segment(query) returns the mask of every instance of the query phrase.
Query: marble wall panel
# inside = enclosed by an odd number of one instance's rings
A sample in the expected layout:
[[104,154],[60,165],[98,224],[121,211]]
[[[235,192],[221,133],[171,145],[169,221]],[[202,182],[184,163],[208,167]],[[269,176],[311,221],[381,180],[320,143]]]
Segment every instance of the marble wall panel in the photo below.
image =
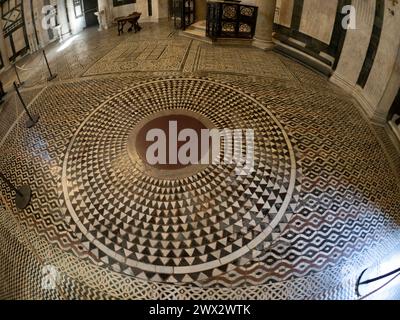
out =
[[334,27],[337,8],[338,4],[338,0],[332,0],[328,1],[324,0],[304,0],[303,8],[303,12],[301,17],[300,28],[300,32],[304,33],[329,45],[331,38]]
[[[380,119],[384,119],[390,108],[390,104],[381,104],[382,98],[387,94],[391,95],[393,99],[388,99],[393,101],[396,94],[398,89],[399,83],[397,83],[397,88],[391,93],[385,93],[390,83],[391,77],[395,75],[393,73],[399,72],[399,61],[397,60],[400,43],[400,39],[398,30],[400,24],[399,5],[395,9],[396,14],[392,15],[389,10],[385,10],[385,14],[379,44],[371,71],[365,86],[363,89],[363,95],[371,104],[374,110],[374,117]],[[385,1],[387,7],[393,8],[390,1]]]
[[356,10],[356,30],[349,29],[347,32],[346,39],[343,47],[341,56],[335,73],[335,77],[339,77],[341,80],[346,82],[350,87],[350,91],[355,86],[365,59],[371,35],[375,12],[375,4],[376,0],[353,0],[353,5]]
[[275,23],[290,28],[292,19],[294,4],[294,0],[277,0],[277,13],[275,17]]
[[67,10],[70,23],[71,32],[72,34],[76,34],[82,31],[86,26],[84,15],[77,17],[75,15],[73,3],[73,0],[67,0]]

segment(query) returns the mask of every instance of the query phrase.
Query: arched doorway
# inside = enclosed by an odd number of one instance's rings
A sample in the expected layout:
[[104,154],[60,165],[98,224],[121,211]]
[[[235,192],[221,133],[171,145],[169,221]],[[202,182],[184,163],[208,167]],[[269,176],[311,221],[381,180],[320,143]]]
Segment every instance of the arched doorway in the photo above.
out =
[[86,24],[86,27],[97,26],[98,24],[98,20],[94,13],[98,11],[98,0],[83,0],[84,15]]

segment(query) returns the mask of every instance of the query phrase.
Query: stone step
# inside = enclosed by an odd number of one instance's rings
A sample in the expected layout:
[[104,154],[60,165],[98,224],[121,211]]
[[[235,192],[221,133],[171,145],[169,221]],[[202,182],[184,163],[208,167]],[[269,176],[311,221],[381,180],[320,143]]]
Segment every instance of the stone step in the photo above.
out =
[[215,41],[206,36],[206,28],[205,21],[201,21],[194,24],[189,27],[184,31],[180,32],[180,35],[187,37],[210,44],[223,45],[230,46],[228,45],[235,46],[251,46],[253,41],[254,40],[248,39],[226,38],[219,38]]
[[189,28],[184,31],[182,31],[181,30],[180,35],[193,39],[207,43],[212,44],[212,40],[210,38],[206,37],[206,33],[205,31],[194,28]]
[[214,41],[206,36],[206,20],[196,22],[180,33],[183,36],[187,37],[207,43],[212,44],[228,46],[251,46],[253,41],[248,39],[224,38],[219,38],[215,41]]
[[204,20],[205,21],[200,21],[196,22],[190,26],[190,27],[194,29],[203,30],[205,33],[206,29],[206,21]]
[[208,42],[212,41],[210,40],[206,37],[206,21],[199,21],[197,22],[196,22],[190,26],[184,31],[181,33],[185,36],[186,36],[202,41]]

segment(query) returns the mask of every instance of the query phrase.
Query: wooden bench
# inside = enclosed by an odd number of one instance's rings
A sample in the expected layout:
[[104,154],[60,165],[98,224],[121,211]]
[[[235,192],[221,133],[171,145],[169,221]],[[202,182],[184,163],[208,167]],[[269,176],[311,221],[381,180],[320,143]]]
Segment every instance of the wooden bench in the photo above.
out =
[[132,32],[134,28],[135,33],[141,30],[142,29],[140,25],[139,24],[139,20],[141,16],[141,13],[135,12],[133,12],[133,13],[127,16],[123,17],[119,17],[115,19],[118,25],[118,35],[121,35],[124,31],[124,27],[126,23],[130,23],[131,25],[128,30],[128,32]]

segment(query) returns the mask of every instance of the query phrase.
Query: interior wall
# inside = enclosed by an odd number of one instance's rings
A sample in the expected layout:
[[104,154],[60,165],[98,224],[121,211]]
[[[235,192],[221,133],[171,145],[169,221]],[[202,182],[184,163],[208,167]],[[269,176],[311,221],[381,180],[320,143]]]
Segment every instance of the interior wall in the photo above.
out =
[[398,52],[396,61],[386,88],[382,97],[382,98],[377,106],[375,113],[375,117],[377,117],[382,120],[384,116],[388,121],[391,107],[393,103],[397,96],[400,89],[400,46]]
[[[400,5],[390,0],[339,0],[335,1],[317,0],[277,0],[277,13],[275,17],[275,26],[276,38],[283,43],[321,63],[328,66],[333,74],[331,80],[353,95],[359,102],[368,117],[375,122],[384,123],[388,112],[400,85],[399,60],[400,37],[398,32],[400,23]],[[350,4],[355,7],[356,18],[356,29],[345,30],[341,25],[344,15],[340,13],[343,6]]]
[[158,19],[168,19],[169,17],[169,5],[168,0],[158,0]]
[[[167,2],[167,0],[151,0],[152,10],[152,16],[149,15],[148,4],[148,0],[136,0],[136,4],[131,4],[120,6],[114,7],[111,0],[110,1],[110,5],[112,13],[112,20],[117,17],[126,16],[131,13],[136,11],[142,13],[141,20],[143,22],[156,22],[159,20],[160,16],[164,14],[163,10],[159,15],[160,10],[159,9],[164,7],[158,3],[162,1]],[[168,13],[165,14],[168,16]]]
[[[304,34],[308,35],[313,38],[323,42],[329,44],[331,40],[335,21],[337,8],[338,4],[338,0],[332,0],[328,1],[320,0],[305,0],[303,4],[303,12],[301,16],[300,22],[300,26],[299,31]],[[318,16],[318,19],[314,18]]]
[[31,0],[25,0],[23,1],[24,9],[25,22],[30,51],[33,52],[37,50],[38,48],[38,43],[34,26],[33,21],[31,7]]
[[353,90],[361,71],[367,52],[372,32],[375,12],[375,0],[353,0],[353,5],[356,10],[356,21],[357,29],[353,30],[348,30],[340,59],[333,78],[339,78],[342,83],[349,87],[347,90]]
[[285,27],[290,28],[291,26],[292,18],[294,7],[294,0],[277,0],[277,8],[275,18],[275,24],[284,26]]
[[196,0],[195,3],[196,17],[196,21],[199,21],[206,20],[207,12],[207,0]]
[[63,35],[68,34],[70,31],[70,27],[68,21],[67,13],[67,9],[65,5],[65,0],[57,0],[58,15],[57,20],[58,18],[58,22],[61,27],[61,31]]
[[11,61],[16,59],[20,56],[25,54],[29,49],[29,45],[26,32],[26,24],[24,18],[24,3],[21,1],[2,1],[1,6],[0,24],[2,36],[2,42],[1,46],[2,50],[2,61],[1,65],[7,64]]
[[140,5],[134,4],[126,4],[128,5],[124,5],[115,7],[112,5],[111,4],[113,16],[116,17],[125,16],[135,11],[140,11],[141,7]]
[[[82,31],[86,26],[84,15],[80,17],[76,17],[74,11],[73,0],[22,0],[24,15],[24,28],[26,31],[26,42],[23,28],[16,31],[13,35],[13,45],[17,51],[25,46],[31,53],[36,51],[58,38],[58,34],[52,30],[47,30],[43,28],[42,23],[45,15],[42,11],[43,7],[47,5],[57,5],[57,19],[58,23],[61,27],[61,31],[63,35],[70,33],[76,34]],[[120,16],[125,16],[132,12],[137,11],[142,13],[141,22],[157,22],[161,19],[167,19],[169,14],[168,0],[151,0],[152,10],[152,16],[149,15],[148,0],[138,0],[135,4],[113,7],[113,0],[98,0],[99,6],[99,10],[104,9],[106,13],[107,25],[112,26],[115,17]],[[9,67],[9,58],[12,58],[12,46],[9,40],[4,38],[0,40],[1,58],[6,62],[0,65],[0,67]]]
[[84,15],[77,17],[76,18],[73,4],[73,0],[67,0],[66,3],[67,7],[66,9],[68,13],[69,22],[71,33],[73,35],[78,33],[82,31],[86,26]]
[[[339,5],[347,4],[347,0],[332,1],[328,3],[324,0],[277,0],[277,12],[275,20],[277,34],[282,34],[299,47],[303,48],[304,52],[320,59],[325,63],[330,63],[334,71],[331,81],[337,84],[350,93],[357,99],[367,115],[376,122],[385,122],[388,112],[400,85],[400,39],[398,30],[400,23],[400,4],[396,5],[390,0],[351,0],[352,5],[356,8],[356,30],[347,30],[341,45],[339,35],[343,31],[337,28],[337,23],[342,17],[338,13]],[[67,0],[65,5],[65,0],[23,0],[25,27],[30,49],[34,51],[46,45],[55,38],[53,33],[43,29],[42,24],[43,15],[42,9],[45,4],[57,3],[58,9],[58,20],[62,27],[62,32],[67,34],[70,30],[74,34],[79,33],[86,26],[84,17],[75,17],[72,0]],[[114,8],[111,0],[99,0],[102,6],[107,6],[110,12],[109,23],[113,21],[114,17],[126,15],[134,11],[142,12],[142,21],[157,21],[168,16],[168,0],[152,0],[153,16],[148,15],[148,0],[139,0],[134,4]],[[24,45],[24,34],[21,30],[14,34],[14,46],[18,49]],[[2,57],[10,57],[11,51],[11,44],[3,41]],[[383,19],[377,19],[378,8],[377,3],[384,3],[383,14]],[[243,0],[243,4],[256,4],[257,0]],[[333,61],[337,49],[340,57],[335,65]],[[360,81],[361,74],[365,80],[362,84]],[[202,6],[198,4],[197,11],[201,11]],[[66,14],[68,10],[69,24]]]
[[341,23],[344,16],[341,12],[341,8],[345,5],[351,3],[351,0],[333,0],[329,1],[323,0],[277,0],[274,28],[275,38],[283,44],[315,60],[327,70],[334,69],[340,56],[344,39],[346,35],[346,31],[341,27]]
[[334,30],[337,10],[339,4],[339,0],[332,0],[328,1],[324,0],[277,0],[277,7],[275,21],[277,25],[283,26],[292,30],[294,35],[298,30],[298,32],[323,42],[329,44]]
[[[366,115],[375,122],[380,123],[386,122],[388,112],[400,86],[400,71],[399,62],[400,38],[398,30],[400,23],[400,5],[394,6],[393,2],[389,0],[385,0],[383,11],[384,12],[383,21],[377,20],[376,9],[377,1],[363,0],[353,0],[357,10],[357,30],[349,31],[337,69],[331,80],[353,95],[358,100]],[[358,81],[361,74],[365,68],[365,61],[371,61],[372,63],[365,78],[366,80],[364,85]],[[377,21],[381,26],[381,30],[378,34]],[[395,11],[393,15],[390,10]]]

